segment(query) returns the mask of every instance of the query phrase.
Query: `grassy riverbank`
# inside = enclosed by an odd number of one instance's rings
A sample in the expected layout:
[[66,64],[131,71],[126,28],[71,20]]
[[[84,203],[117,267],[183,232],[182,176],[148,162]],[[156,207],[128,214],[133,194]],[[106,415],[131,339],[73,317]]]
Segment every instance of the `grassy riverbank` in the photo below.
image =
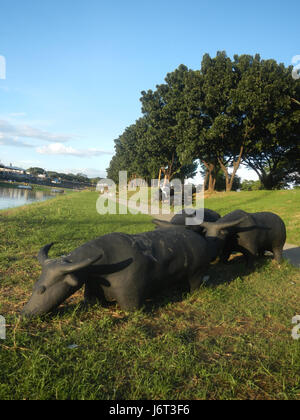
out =
[[[72,297],[53,315],[35,320],[20,320],[16,315],[30,296],[33,285],[40,273],[40,267],[35,257],[40,247],[48,242],[56,242],[49,256],[54,257],[68,252],[88,240],[113,231],[132,233],[153,229],[150,217],[145,215],[99,215],[96,211],[97,194],[92,192],[80,192],[57,197],[52,200],[0,212],[0,314],[7,318],[7,339],[0,342],[0,399],[255,399],[300,399],[300,340],[293,340],[291,336],[293,315],[300,314],[300,271],[285,262],[279,266],[267,258],[259,259],[253,272],[247,271],[241,258],[237,256],[234,263],[227,266],[215,264],[209,269],[210,283],[192,294],[181,288],[164,292],[155,300],[147,303],[144,310],[129,313],[122,311],[114,304],[85,308],[81,305],[83,290]],[[205,206],[219,211],[222,215],[236,208],[252,211],[273,211],[282,216],[287,225],[288,242],[300,245],[300,191],[281,191],[269,192],[259,191],[216,195],[206,200]]]
[[[17,188],[20,186],[18,185],[30,186],[32,189],[32,191],[40,191],[49,192],[53,189],[61,190],[65,190],[64,188],[56,187],[55,185],[51,186],[42,185],[38,184],[25,183],[21,182],[9,182],[1,181],[0,183],[0,187],[7,188]],[[71,190],[66,190],[69,191],[73,191]]]

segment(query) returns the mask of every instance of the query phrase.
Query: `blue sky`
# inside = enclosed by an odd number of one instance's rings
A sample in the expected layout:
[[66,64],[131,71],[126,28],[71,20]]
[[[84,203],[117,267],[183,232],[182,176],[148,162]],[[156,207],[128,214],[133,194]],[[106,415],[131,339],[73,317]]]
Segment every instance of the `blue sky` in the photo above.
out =
[[[208,53],[214,57],[218,50],[225,50],[230,57],[236,54],[260,54],[263,59],[273,58],[290,66],[293,55],[300,55],[299,30],[300,2],[293,0],[288,2],[266,0],[247,2],[236,1],[156,0],[149,1],[123,0],[105,2],[101,0],[0,0],[0,55],[6,58],[6,79],[0,79],[0,159],[5,165],[10,163],[27,168],[33,165],[64,172],[84,172],[91,176],[103,175],[114,152],[114,140],[140,116],[140,92],[163,82],[166,74],[172,71],[182,63],[193,69],[199,69],[203,54]],[[243,170],[238,174],[249,179],[252,175]]]

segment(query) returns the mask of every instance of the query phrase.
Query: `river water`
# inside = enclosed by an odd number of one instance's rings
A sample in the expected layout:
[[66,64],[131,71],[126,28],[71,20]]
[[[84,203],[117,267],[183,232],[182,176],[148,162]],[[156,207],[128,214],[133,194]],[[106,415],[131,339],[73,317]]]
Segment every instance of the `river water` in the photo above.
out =
[[47,200],[51,198],[55,197],[56,194],[51,192],[26,190],[24,189],[12,188],[0,187],[0,210],[21,206],[27,204],[33,203],[34,202]]

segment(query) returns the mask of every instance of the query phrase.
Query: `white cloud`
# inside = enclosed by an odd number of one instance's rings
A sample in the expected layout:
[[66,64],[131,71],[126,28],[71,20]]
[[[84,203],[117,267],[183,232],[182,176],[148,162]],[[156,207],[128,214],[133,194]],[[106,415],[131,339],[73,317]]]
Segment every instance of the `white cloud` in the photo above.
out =
[[4,136],[0,131],[0,145],[16,147],[19,147],[32,148],[36,146],[34,146],[21,140],[20,140],[16,137],[10,137]]
[[62,144],[58,143],[54,143],[46,146],[39,147],[35,150],[40,154],[55,155],[68,155],[85,158],[86,157],[91,157],[103,155],[107,155],[106,154],[110,155],[113,153],[93,148],[87,149],[76,149],[70,146],[66,146]]
[[16,124],[12,123],[7,120],[2,119],[0,122],[0,134],[7,136],[21,137],[30,138],[47,141],[49,142],[62,143],[66,142],[72,139],[72,136],[68,135],[54,134],[47,131],[41,130],[25,124],[21,125]]

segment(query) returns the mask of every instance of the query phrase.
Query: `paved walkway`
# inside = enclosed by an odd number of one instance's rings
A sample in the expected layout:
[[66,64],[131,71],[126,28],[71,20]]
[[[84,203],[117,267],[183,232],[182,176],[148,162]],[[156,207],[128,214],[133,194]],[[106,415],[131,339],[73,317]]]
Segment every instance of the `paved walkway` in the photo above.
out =
[[[286,243],[284,247],[283,255],[285,259],[286,259],[293,265],[298,268],[300,268],[300,246],[289,244]],[[157,215],[155,215],[152,217],[160,220],[169,221],[170,221],[174,214],[172,212],[171,214],[165,215],[161,214]],[[139,210],[143,213],[148,214],[148,206],[143,204],[139,205]],[[124,205],[128,204],[123,200],[119,200],[119,203]]]
[[296,245],[286,244],[285,243],[283,254],[284,258],[288,260],[290,263],[296,267],[300,268],[300,247]]

